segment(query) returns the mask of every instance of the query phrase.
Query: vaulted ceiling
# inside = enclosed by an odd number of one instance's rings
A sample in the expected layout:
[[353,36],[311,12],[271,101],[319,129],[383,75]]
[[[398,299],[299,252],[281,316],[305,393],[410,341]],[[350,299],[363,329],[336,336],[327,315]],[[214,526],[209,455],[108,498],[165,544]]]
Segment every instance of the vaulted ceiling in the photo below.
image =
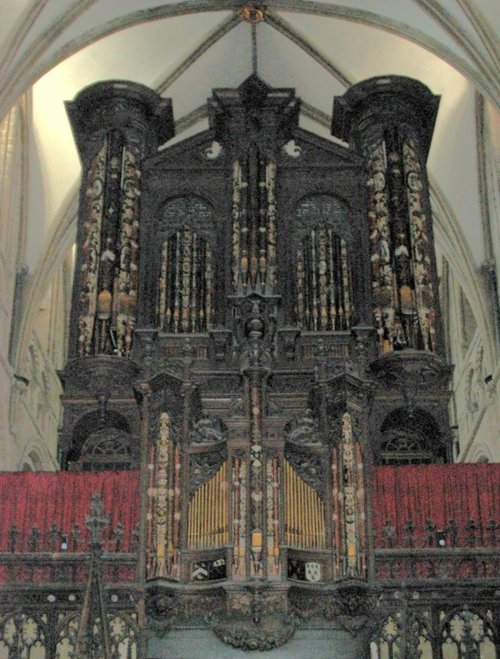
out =
[[342,94],[349,85],[375,75],[396,74],[417,78],[442,97],[429,162],[430,179],[456,217],[477,266],[484,260],[484,239],[482,235],[476,135],[476,101],[479,92],[493,114],[500,102],[498,31],[500,12],[497,0],[344,0],[342,5],[330,1],[268,0],[262,23],[250,24],[242,13],[244,3],[232,0],[189,0],[157,4],[150,0],[2,0],[0,71],[1,78],[0,113],[4,114],[25,91],[32,90],[31,112],[27,249],[26,261],[35,269],[54,230],[73,207],[78,189],[79,163],[63,101],[72,99],[81,88],[102,79],[125,79],[141,82],[172,98],[178,140],[206,127],[205,104],[214,87],[237,87],[253,70],[271,86],[294,87],[302,101],[301,126],[327,137],[333,96]]

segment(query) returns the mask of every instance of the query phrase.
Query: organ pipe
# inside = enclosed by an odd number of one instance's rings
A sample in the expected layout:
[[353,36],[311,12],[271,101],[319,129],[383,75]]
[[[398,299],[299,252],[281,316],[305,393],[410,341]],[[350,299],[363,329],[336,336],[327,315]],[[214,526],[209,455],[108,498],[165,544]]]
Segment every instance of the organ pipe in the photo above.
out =
[[285,543],[292,547],[304,549],[323,549],[325,545],[325,528],[324,505],[320,497],[315,490],[300,477],[287,460],[284,460],[284,469],[285,511]]
[[189,549],[213,548],[226,546],[229,542],[228,494],[227,471],[227,463],[225,462],[211,479],[199,487],[193,496],[188,507],[188,545]]

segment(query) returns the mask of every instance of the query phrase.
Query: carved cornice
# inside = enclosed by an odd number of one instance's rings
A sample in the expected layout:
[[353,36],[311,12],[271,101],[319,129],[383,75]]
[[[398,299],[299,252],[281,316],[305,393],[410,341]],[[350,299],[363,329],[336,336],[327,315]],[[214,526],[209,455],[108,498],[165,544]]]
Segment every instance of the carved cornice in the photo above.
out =
[[312,414],[312,412],[309,408],[303,416],[296,416],[286,425],[284,430],[286,441],[294,445],[306,447],[319,446],[323,445],[322,439],[317,421]]
[[58,373],[65,390],[66,395],[77,393],[90,395],[97,398],[102,397],[108,398],[111,394],[112,389],[116,387],[132,390],[132,383],[139,377],[140,367],[132,361],[109,355],[100,355],[92,357],[74,358],[69,361],[63,370]]
[[302,479],[317,492],[320,497],[324,498],[325,478],[325,473],[323,461],[324,449],[317,447],[299,447],[289,443],[285,445],[285,457]]
[[203,411],[200,419],[194,423],[193,428],[189,436],[190,443],[197,446],[211,446],[218,444],[227,440],[227,430],[226,428],[220,419],[209,415]]
[[148,381],[152,394],[160,392],[164,390],[169,390],[181,396],[182,384],[182,378],[174,373],[164,371],[154,376]]
[[[87,154],[89,142],[97,131],[107,131],[113,128],[132,129],[136,132],[138,127],[144,132],[150,132],[160,145],[174,136],[173,114],[171,100],[162,98],[159,94],[144,85],[128,81],[113,80],[95,83],[83,89],[73,101],[65,103],[80,154]],[[154,152],[156,145],[150,144],[149,151]]]
[[392,386],[408,384],[409,382],[434,389],[437,387],[442,388],[446,387],[449,381],[453,367],[441,358],[429,352],[408,349],[406,350],[387,353],[370,364],[370,370],[379,382],[385,382]]
[[345,141],[350,141],[358,131],[363,131],[372,126],[389,126],[407,122],[415,128],[419,136],[423,156],[426,160],[429,151],[438,109],[440,97],[433,95],[425,85],[416,80],[401,76],[388,75],[367,80],[354,85],[342,97],[335,97],[332,124],[332,134]]
[[[372,380],[362,379],[347,367],[344,373],[339,374],[329,379],[324,382],[326,393],[325,391],[328,413],[331,415],[335,415],[353,405],[359,408],[364,408],[369,409],[374,391],[375,385]],[[319,392],[320,388],[318,386],[315,391]]]
[[189,495],[193,496],[197,489],[212,478],[227,458],[227,446],[225,441],[221,441],[217,446],[213,447],[208,450],[191,453],[189,459]]
[[[228,128],[238,139],[243,152],[246,150],[250,138],[259,143],[261,148],[271,153],[276,146],[271,143],[278,138],[284,142],[291,138],[293,130],[297,127],[300,107],[300,101],[295,98],[295,91],[291,89],[279,89],[271,88],[256,75],[252,74],[236,89],[214,89],[213,98],[208,101],[210,127],[215,129],[217,135],[223,137]],[[254,115],[258,109],[260,112],[260,121],[256,123]],[[260,122],[265,122],[267,130],[261,130]]]

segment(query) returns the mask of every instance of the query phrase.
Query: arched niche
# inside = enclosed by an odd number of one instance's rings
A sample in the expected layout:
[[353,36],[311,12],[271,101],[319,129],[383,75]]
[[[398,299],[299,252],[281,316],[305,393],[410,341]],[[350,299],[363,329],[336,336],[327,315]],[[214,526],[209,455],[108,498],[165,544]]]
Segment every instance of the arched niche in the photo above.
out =
[[133,469],[138,463],[138,448],[131,431],[128,420],[122,415],[117,412],[109,410],[103,412],[95,410],[83,416],[76,425],[72,433],[71,448],[66,458],[68,468],[80,471],[100,471],[108,469],[115,471]]
[[483,659],[492,659],[497,656],[498,640],[498,634],[495,629],[493,619],[493,612],[489,610],[475,611],[467,606],[461,609],[455,610],[450,613],[441,616],[441,632],[440,647],[442,659],[466,659],[470,657],[479,657]]
[[437,424],[430,414],[422,410],[409,411],[405,409],[397,409],[390,413],[381,424],[379,441],[375,453],[375,462],[379,464],[417,464],[442,463],[446,461],[446,448]]

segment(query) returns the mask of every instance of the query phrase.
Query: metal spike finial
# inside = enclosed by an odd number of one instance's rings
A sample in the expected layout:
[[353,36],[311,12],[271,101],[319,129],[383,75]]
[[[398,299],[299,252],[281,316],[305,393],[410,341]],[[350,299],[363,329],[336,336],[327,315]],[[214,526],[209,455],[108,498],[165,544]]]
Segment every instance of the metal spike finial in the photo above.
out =
[[102,548],[103,542],[102,534],[108,523],[108,518],[103,515],[103,503],[100,493],[94,493],[91,498],[90,509],[90,515],[85,517],[85,523],[86,527],[90,532],[90,546],[93,548]]

